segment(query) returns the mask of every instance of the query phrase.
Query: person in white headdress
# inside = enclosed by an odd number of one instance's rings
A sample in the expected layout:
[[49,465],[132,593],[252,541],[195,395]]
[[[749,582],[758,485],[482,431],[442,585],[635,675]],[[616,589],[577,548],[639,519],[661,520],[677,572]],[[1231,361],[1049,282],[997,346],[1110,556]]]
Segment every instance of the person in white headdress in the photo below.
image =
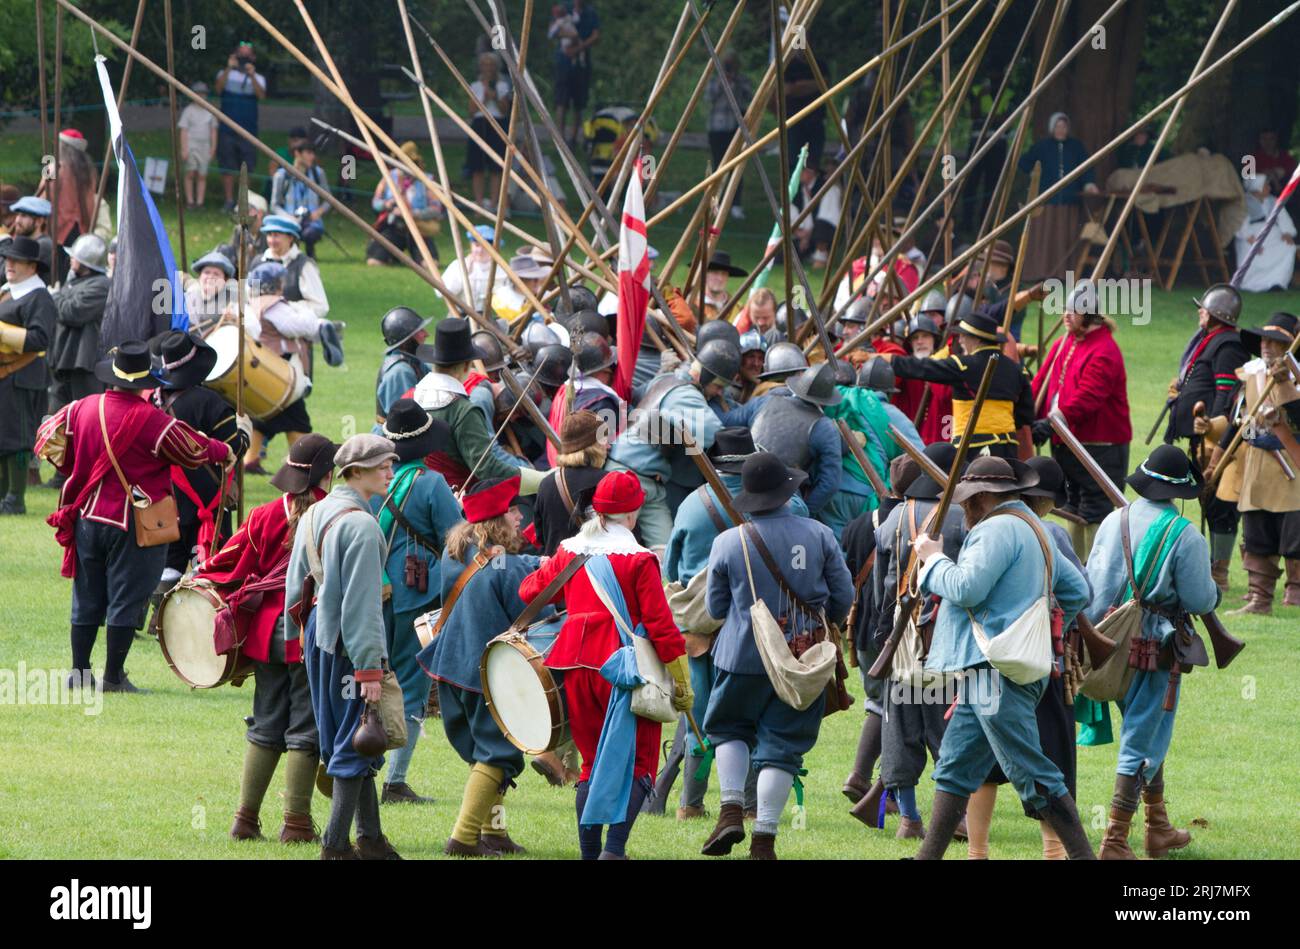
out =
[[[1244,292],[1263,292],[1289,286],[1296,263],[1296,226],[1285,207],[1279,214],[1275,226],[1262,238],[1263,244],[1241,281],[1239,289]],[[1247,197],[1247,218],[1234,237],[1238,266],[1251,251],[1255,243],[1261,239],[1265,222],[1277,199],[1272,193],[1272,183],[1267,175],[1261,174],[1243,179]]]

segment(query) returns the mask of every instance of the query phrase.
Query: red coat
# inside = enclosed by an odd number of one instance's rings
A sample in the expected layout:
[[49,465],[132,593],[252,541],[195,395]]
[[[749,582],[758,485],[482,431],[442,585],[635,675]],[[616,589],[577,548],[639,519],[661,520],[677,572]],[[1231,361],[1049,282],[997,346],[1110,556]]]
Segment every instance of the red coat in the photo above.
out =
[[[205,561],[196,576],[210,581],[220,588],[235,617],[237,637],[243,639],[242,653],[249,659],[267,663],[269,657],[269,648],[275,625],[285,608],[285,575],[289,554],[285,543],[289,536],[288,514],[291,496],[287,494],[253,509],[239,531],[215,554]],[[274,587],[251,594],[243,605],[239,602],[245,586],[278,577],[279,581]],[[301,639],[286,639],[285,660],[290,663],[301,662]],[[313,487],[312,492],[315,501],[323,498],[325,493]]]
[[1123,356],[1109,326],[1103,325],[1081,337],[1069,334],[1052,345],[1031,384],[1036,398],[1045,384],[1048,390],[1041,401],[1039,417],[1045,417],[1055,403],[1065,418],[1072,432],[1082,443],[1127,444],[1133,440]]

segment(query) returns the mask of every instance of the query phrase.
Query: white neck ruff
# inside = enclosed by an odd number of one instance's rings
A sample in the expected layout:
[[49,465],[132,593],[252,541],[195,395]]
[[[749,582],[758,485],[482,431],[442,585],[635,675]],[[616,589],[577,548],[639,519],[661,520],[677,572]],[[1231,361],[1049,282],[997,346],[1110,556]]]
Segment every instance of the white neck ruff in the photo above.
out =
[[631,530],[624,526],[610,523],[606,528],[602,528],[598,517],[592,517],[585,521],[576,535],[561,542],[561,547],[573,554],[582,554],[595,555],[652,553],[637,542]]

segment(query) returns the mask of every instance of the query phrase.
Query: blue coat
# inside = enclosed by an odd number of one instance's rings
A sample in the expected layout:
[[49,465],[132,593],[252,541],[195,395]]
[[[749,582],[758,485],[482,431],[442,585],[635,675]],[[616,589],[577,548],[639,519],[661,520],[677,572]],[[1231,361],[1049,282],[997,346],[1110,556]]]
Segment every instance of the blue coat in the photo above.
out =
[[[852,579],[841,551],[830,529],[822,523],[784,511],[754,516],[752,522],[792,589],[811,606],[823,607],[830,622],[843,622],[853,601]],[[754,638],[749,613],[753,600],[738,528],[731,528],[716,538],[708,561],[707,607],[711,615],[724,621],[712,645],[715,666],[728,672],[755,675],[766,675]],[[786,600],[754,546],[749,544],[750,559],[756,592],[778,618],[787,611],[792,621],[786,637],[813,627],[816,621],[784,606]]]
[[[518,593],[523,579],[540,567],[541,557],[521,554],[502,554],[476,573],[462,591],[439,635],[432,645],[432,663],[424,653],[420,659],[435,678],[473,692],[482,692],[479,670],[480,660],[488,642],[507,630],[526,606]],[[466,565],[444,552],[441,565],[442,597],[446,597],[478,550],[472,547],[466,552]],[[555,610],[548,606],[540,616],[545,617]]]
[[[701,479],[694,464],[680,447],[673,451],[671,458],[665,456],[657,443],[639,437],[630,424],[613,444],[610,453],[611,460],[639,475],[673,482],[689,488],[700,484]],[[682,424],[691,434],[701,451],[708,451],[722,423],[717,415],[707,404],[700,389],[680,370],[679,377],[685,378],[687,383],[670,391],[660,403],[659,414],[666,420]],[[657,429],[652,436],[660,434]]]
[[[397,360],[380,378],[377,387],[377,400],[381,415],[387,415],[392,403],[417,384],[421,376],[408,359]],[[376,425],[376,434],[381,430],[381,426]]]
[[[1183,609],[1192,614],[1203,614],[1216,608],[1220,595],[1211,575],[1208,543],[1196,530],[1184,527],[1144,599],[1159,607]],[[1121,511],[1117,510],[1106,517],[1098,529],[1086,568],[1096,594],[1086,614],[1097,623],[1110,608],[1120,606],[1128,581],[1120,533]],[[1135,554],[1147,530],[1162,513],[1173,506],[1173,501],[1150,501],[1139,497],[1129,507],[1131,546]],[[1143,638],[1164,640],[1173,632],[1172,624],[1163,617],[1148,612],[1143,618]]]
[[[968,533],[955,563],[945,555],[933,556],[920,571],[920,590],[942,596],[926,670],[938,672],[958,671],[987,662],[974,636],[971,623],[972,613],[990,638],[1000,634],[1032,606],[1043,593],[1045,565],[1038,540],[1029,526],[1014,516],[995,516],[992,512]],[[1088,585],[1081,572],[1067,560],[1054,555],[1051,586],[1067,627],[1088,602]],[[1022,502],[1010,500],[993,510],[1014,507],[1034,516]]]
[[[399,524],[393,522],[388,536],[391,540],[385,565],[392,589],[392,608],[395,613],[403,613],[427,607],[440,597],[440,555],[448,531],[462,519],[460,507],[442,474],[426,469],[414,480],[401,511],[418,532],[435,543],[439,553],[433,553],[411,539],[407,531]],[[427,593],[422,594],[415,588],[407,587],[404,581],[405,560],[408,553],[426,562],[428,573]],[[371,507],[378,519],[384,498],[376,497],[371,500]]]
[[[707,565],[714,540],[720,533],[706,510],[698,490],[690,493],[678,508],[666,550],[664,576],[669,581],[675,580],[684,586]],[[738,474],[719,473],[722,483],[734,497],[741,489],[741,480]],[[806,504],[797,495],[788,501],[785,509],[798,516],[809,516]],[[710,486],[701,488],[708,492],[722,521],[729,527],[735,526]]]
[[[810,512],[815,515],[826,505],[841,487],[842,475],[842,442],[838,429],[830,419],[823,417],[815,422],[809,436],[810,460],[808,464],[808,480],[805,486],[804,499]],[[794,398],[785,390],[775,390],[771,393],[755,398],[722,416],[723,425],[749,427],[758,413],[769,398],[782,397]]]

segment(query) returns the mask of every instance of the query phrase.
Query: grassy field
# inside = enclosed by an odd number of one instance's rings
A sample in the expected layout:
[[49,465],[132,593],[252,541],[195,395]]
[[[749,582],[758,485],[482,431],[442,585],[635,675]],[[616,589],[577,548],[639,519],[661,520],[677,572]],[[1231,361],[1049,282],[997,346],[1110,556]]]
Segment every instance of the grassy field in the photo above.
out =
[[[101,714],[87,715],[83,707],[51,704],[9,705],[0,710],[0,743],[7,767],[0,769],[0,858],[47,858],[308,859],[316,848],[234,843],[225,836],[237,801],[245,716],[251,710],[251,688],[191,692],[169,670],[153,642],[138,642],[126,664],[135,683],[152,691],[149,696],[105,696]],[[1294,776],[1300,772],[1300,750],[1293,741],[1294,705],[1289,677],[1300,610],[1282,607],[1273,618],[1229,619],[1231,630],[1251,644],[1229,671],[1203,670],[1187,678],[1167,776],[1171,816],[1196,837],[1178,859],[1295,857],[1296,843],[1277,829],[1294,821]],[[356,259],[349,261],[328,241],[318,247],[333,317],[347,321],[345,365],[319,369],[310,406],[316,429],[336,439],[369,427],[379,354],[378,318],[394,304],[442,314],[429,289],[402,269],[369,269],[360,263],[363,239],[334,220],[331,227]],[[44,520],[55,504],[55,492],[35,487],[27,495],[28,516],[0,520],[0,675],[60,669],[67,665],[70,584],[58,576],[60,553]],[[853,756],[862,714],[860,705],[825,722],[819,743],[807,759],[806,814],[787,809],[778,846],[783,858],[886,859],[909,855],[917,845],[893,839],[894,818],[886,831],[869,831],[849,817],[839,787]],[[438,857],[455,819],[466,769],[444,739],[439,721],[430,721],[409,777],[414,788],[437,799],[430,807],[384,807],[384,829],[401,854],[419,858]],[[1135,430],[1144,435],[1162,404],[1162,394],[1196,318],[1186,290],[1156,294],[1153,319],[1145,326],[1121,325]],[[552,789],[529,770],[506,802],[511,834],[537,858],[577,858],[572,791]],[[639,858],[695,858],[712,822],[679,823],[669,818],[641,818],[628,849]],[[1111,793],[1116,746],[1079,750],[1079,809],[1097,842]],[[1024,818],[1014,795],[1003,791],[992,831],[994,858],[1035,858],[1040,854],[1037,826]],[[186,215],[191,258],[227,236],[230,223],[216,211]],[[748,233],[727,242],[741,264],[756,259],[769,219],[751,204]],[[1258,324],[1274,310],[1300,307],[1300,294],[1248,298],[1243,324]],[[0,168],[25,162],[32,142],[0,137]],[[276,779],[263,811],[264,830],[279,828],[281,778]],[[274,496],[266,479],[250,479],[251,504]],[[1235,563],[1226,608],[1236,606],[1245,578]],[[652,244],[669,246],[681,227],[649,234]],[[927,815],[933,786],[927,774],[917,794]],[[283,439],[271,444],[270,469],[281,462]],[[329,803],[317,797],[313,815],[323,823]],[[450,241],[442,235],[443,260],[451,259]],[[707,806],[717,812],[716,779]],[[96,666],[103,663],[102,641],[95,651]]]

